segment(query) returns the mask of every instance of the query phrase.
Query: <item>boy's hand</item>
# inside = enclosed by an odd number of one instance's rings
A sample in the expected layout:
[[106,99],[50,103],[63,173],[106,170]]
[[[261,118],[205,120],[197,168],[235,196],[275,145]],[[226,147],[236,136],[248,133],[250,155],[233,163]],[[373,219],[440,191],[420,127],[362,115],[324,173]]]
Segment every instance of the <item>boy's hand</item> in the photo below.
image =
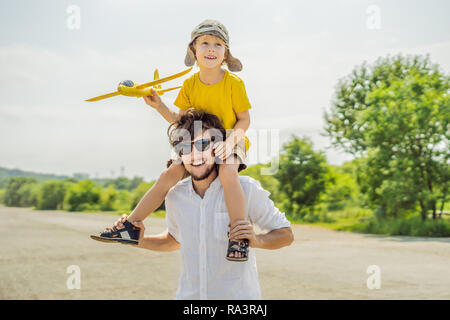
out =
[[146,104],[156,109],[157,109],[162,105],[162,101],[160,97],[153,88],[151,89],[152,95],[150,96],[145,96],[143,97],[145,101]]
[[231,140],[228,140],[224,141],[216,142],[213,147],[214,148],[215,156],[224,161],[233,153],[234,145]]
[[126,220],[127,222],[128,215],[124,214],[114,223],[114,226],[118,229],[123,229],[125,226],[123,224]]

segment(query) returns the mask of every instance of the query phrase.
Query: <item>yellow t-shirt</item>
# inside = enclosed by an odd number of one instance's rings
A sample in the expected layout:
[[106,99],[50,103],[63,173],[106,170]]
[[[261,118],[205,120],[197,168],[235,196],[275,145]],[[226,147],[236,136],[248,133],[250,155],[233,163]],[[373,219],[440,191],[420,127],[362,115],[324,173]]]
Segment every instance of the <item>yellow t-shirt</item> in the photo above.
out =
[[[251,108],[249,100],[247,96],[244,83],[238,76],[225,69],[225,74],[220,82],[212,85],[207,85],[201,82],[199,76],[199,71],[184,81],[183,85],[174,103],[179,108],[185,110],[192,107],[215,115],[221,120],[222,124],[225,129],[233,129],[236,122],[237,122],[236,113],[242,112]],[[250,144],[248,138],[244,135],[246,150],[248,150]]]

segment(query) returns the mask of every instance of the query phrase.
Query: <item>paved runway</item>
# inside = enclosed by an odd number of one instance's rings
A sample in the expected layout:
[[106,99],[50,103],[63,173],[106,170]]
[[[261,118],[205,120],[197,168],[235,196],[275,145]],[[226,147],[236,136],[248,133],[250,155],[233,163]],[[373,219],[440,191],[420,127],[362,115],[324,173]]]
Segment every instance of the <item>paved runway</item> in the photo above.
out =
[[[181,267],[181,260],[179,252],[164,253],[151,251],[118,244],[108,244],[90,240],[89,234],[99,231],[116,220],[119,216],[91,213],[73,213],[58,211],[36,211],[25,208],[10,208],[0,206],[0,230],[1,238],[0,261],[0,299],[174,299]],[[450,299],[450,238],[428,238],[377,236],[333,231],[313,226],[295,225],[293,229],[295,234],[295,241],[291,246],[277,250],[265,250],[257,249],[256,254],[263,299]],[[72,265],[79,266],[81,273],[81,289],[67,289],[67,281],[71,274],[67,273],[67,268]],[[368,289],[367,280],[372,275],[366,272],[370,265],[378,265],[380,272],[380,289]],[[158,218],[150,218],[145,221],[147,234],[162,232],[165,228],[165,220]]]

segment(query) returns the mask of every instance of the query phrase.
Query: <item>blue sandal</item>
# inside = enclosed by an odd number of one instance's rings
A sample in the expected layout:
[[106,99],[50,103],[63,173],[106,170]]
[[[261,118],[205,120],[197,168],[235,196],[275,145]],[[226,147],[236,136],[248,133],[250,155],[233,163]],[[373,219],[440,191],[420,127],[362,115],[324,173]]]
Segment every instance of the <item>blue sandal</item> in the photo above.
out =
[[124,224],[124,228],[118,230],[114,225],[111,230],[106,230],[97,235],[91,235],[90,237],[95,240],[103,242],[116,242],[124,244],[132,244],[137,245],[139,242],[140,228],[135,226],[131,223],[125,220]]
[[[241,241],[235,240],[229,240],[227,254],[226,259],[232,261],[243,262],[248,260],[248,257],[249,243],[248,239],[245,239]],[[230,253],[232,253],[233,252],[237,252],[242,253],[242,257],[230,257]],[[238,248],[232,246],[236,246],[237,244]]]

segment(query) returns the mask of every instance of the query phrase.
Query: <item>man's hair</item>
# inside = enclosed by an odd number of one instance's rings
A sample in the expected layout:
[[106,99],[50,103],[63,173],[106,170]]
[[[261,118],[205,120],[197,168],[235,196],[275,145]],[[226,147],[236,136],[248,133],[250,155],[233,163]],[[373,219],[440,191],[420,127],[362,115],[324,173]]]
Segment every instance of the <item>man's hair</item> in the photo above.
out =
[[[216,116],[207,112],[193,108],[188,108],[182,115],[178,117],[176,121],[170,125],[167,131],[170,143],[172,147],[176,146],[178,143],[182,142],[183,136],[179,131],[189,132],[191,141],[195,138],[194,135],[198,132],[194,132],[194,123],[198,121],[201,122],[201,128],[204,132],[204,130],[213,129],[218,130],[218,133],[221,134],[220,141],[225,140],[226,136],[226,131],[221,123],[220,119]],[[217,136],[213,135],[211,140],[217,140]]]

